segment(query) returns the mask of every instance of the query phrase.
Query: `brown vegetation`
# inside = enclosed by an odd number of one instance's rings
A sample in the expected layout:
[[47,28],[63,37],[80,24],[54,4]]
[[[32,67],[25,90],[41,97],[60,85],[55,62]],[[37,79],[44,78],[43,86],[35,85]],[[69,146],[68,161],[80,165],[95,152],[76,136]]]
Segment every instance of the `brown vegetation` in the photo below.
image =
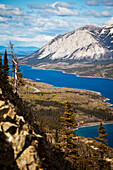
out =
[[[25,101],[26,105],[33,108],[32,113],[35,119],[36,120],[40,120],[43,126],[47,128],[48,129],[52,129],[58,126],[60,126],[60,118],[62,115],[64,111],[64,107],[67,100],[72,104],[74,112],[76,112],[77,113],[73,115],[77,121],[78,125],[83,125],[87,123],[95,122],[99,122],[101,119],[105,121],[113,120],[113,108],[109,107],[109,104],[105,102],[105,97],[104,97],[97,93],[92,91],[75,89],[56,87],[54,87],[48,84],[32,81],[34,80],[25,79],[25,81],[26,85],[24,87],[20,87],[18,91],[19,92],[19,96]],[[36,90],[37,88],[39,91],[38,93]]]

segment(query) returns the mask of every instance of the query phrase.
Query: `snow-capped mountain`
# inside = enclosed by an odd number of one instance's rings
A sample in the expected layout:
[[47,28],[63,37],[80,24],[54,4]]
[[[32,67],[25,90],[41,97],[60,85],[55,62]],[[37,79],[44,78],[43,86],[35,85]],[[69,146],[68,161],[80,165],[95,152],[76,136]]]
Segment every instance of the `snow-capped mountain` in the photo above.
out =
[[113,59],[113,25],[111,25],[107,26],[107,25],[99,27],[88,25],[90,26],[85,26],[73,31],[67,33],[63,35],[57,35],[56,37],[46,44],[36,52],[29,56],[22,61],[28,64],[35,65],[40,62],[45,61],[63,61],[74,60],[81,61],[81,60],[85,61],[104,60],[109,60]]

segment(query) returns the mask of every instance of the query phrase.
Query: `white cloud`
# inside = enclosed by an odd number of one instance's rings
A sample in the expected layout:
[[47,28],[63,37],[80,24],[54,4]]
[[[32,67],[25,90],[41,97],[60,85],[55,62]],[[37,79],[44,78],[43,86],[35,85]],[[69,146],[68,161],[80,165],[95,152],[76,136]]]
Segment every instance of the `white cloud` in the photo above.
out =
[[110,25],[113,24],[113,17],[110,18],[110,19],[106,21],[106,24]]
[[19,8],[7,5],[4,4],[0,4],[0,16],[11,17],[15,15],[17,16],[24,15],[24,12],[19,9]]
[[[54,13],[54,15],[63,16],[75,16],[79,14],[79,12],[75,9],[73,5],[75,4],[71,3],[67,3],[62,1],[58,1],[54,3],[49,5],[47,4],[41,4],[43,5],[35,4],[31,4],[27,5],[32,9],[36,9],[39,10],[40,15],[41,14],[45,15],[46,17],[49,16],[53,16]],[[42,14],[41,12],[41,10],[43,10],[45,11],[42,11]]]
[[52,36],[42,35],[38,35],[36,36],[31,38],[27,37],[28,38],[16,36],[13,37],[13,41],[27,42],[39,42],[42,41],[40,42],[44,41],[42,42],[49,41],[54,37]]
[[104,17],[108,17],[112,15],[111,14],[109,11],[103,11],[99,14]]
[[99,5],[99,1],[97,0],[86,0],[86,4],[90,6],[94,6]]
[[71,8],[75,8],[73,7],[74,3],[70,2],[71,3],[67,3],[62,1],[56,1],[56,2],[50,5],[46,4],[43,3],[42,5],[36,4],[28,4],[28,7],[32,9],[50,9],[48,8],[54,9],[60,7]]
[[28,4],[28,7],[31,9],[45,9],[49,8],[49,5],[45,4],[40,5],[38,4]]
[[112,14],[108,11],[104,11],[100,12],[101,13],[94,11],[96,10],[92,10],[90,11],[85,13],[85,15],[89,16],[100,17],[110,17],[111,15]]
[[61,16],[60,20],[59,18],[49,19],[38,18],[35,16],[29,16],[25,15],[27,16],[17,18],[17,20],[11,20],[10,22],[6,23],[1,23],[0,26],[1,27],[0,32],[0,45],[8,44],[10,40],[11,41],[16,45],[20,45],[29,46],[33,45],[39,47],[40,47],[49,41],[58,34],[64,34],[64,33],[75,29],[78,27],[82,26],[83,22],[85,25],[86,23],[89,24],[86,19],[80,19],[74,18],[70,20],[70,18],[66,20],[64,20]]
[[3,17],[0,16],[0,22],[6,22],[7,20],[7,18]]
[[[31,46],[31,45],[35,44],[36,46],[36,44],[40,45],[38,44],[43,45],[41,44],[49,41],[54,37],[52,36],[44,35],[40,35],[40,34],[34,37],[28,37],[20,36],[15,34],[14,36],[8,35],[10,36],[6,35],[2,35],[0,36],[1,40],[1,42],[4,42],[6,45],[7,43],[8,45],[9,41],[15,42],[17,45],[19,41],[20,42],[23,44],[24,44],[24,46],[27,44]],[[0,45],[3,45],[3,43],[2,43],[0,43]]]
[[74,9],[75,10],[71,10],[63,7],[58,7],[58,9],[51,9],[45,10],[49,13],[54,14],[61,16],[74,16],[79,15],[78,11]]
[[60,7],[69,8],[73,8],[73,3],[67,3],[62,1],[58,1],[50,5],[51,7],[56,8]]
[[113,6],[113,0],[86,0],[86,4],[90,6],[102,5],[109,6]]
[[[10,42],[8,41],[13,41],[17,43],[27,44],[27,45],[37,44],[41,46],[48,41],[58,34],[58,30],[61,33],[65,32],[72,28],[73,28],[73,23],[68,21],[63,21],[65,20],[61,17],[63,19],[49,18],[45,18],[39,15],[33,14],[28,13],[28,14],[15,7],[2,4],[0,4],[0,41],[1,45],[5,43],[7,44]],[[57,6],[60,8],[58,10],[54,10],[52,12],[54,11],[55,15],[77,15],[76,10],[71,11],[70,9],[64,7],[62,6],[67,6],[71,8],[71,5],[64,3],[56,3],[58,4],[54,4],[56,9],[56,5]]]
[[[79,13],[75,8],[74,4],[73,3],[69,3],[57,1],[57,2],[50,4],[51,5],[45,4],[34,6],[37,4],[30,4],[32,5],[29,10],[33,10],[33,13],[30,13],[30,11],[24,12],[22,9],[8,5],[0,4],[0,45],[4,45],[9,43],[9,41],[13,41],[13,42],[16,46],[18,45],[29,46],[33,45],[34,46],[40,47],[49,41],[58,34],[63,34],[67,32],[75,29],[84,25],[87,25],[92,24],[97,25],[98,21],[98,18],[111,16],[111,11],[107,10],[107,9],[101,12],[97,12],[94,10],[92,10],[88,12],[81,15],[79,15]],[[113,19],[106,21],[110,24],[113,20]],[[96,18],[92,20],[91,16],[95,17]],[[101,21],[103,22],[103,18]]]

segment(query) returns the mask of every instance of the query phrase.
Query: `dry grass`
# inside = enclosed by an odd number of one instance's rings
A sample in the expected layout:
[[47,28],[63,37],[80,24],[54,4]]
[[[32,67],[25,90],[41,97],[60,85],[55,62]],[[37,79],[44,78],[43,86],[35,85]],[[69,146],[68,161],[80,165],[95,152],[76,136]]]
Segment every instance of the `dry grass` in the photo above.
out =
[[[100,119],[104,119],[103,115],[99,115],[101,117],[98,117],[98,113],[99,109],[103,110],[102,111],[102,114],[104,114],[104,110],[106,110],[111,114],[113,115],[113,108],[110,108],[108,104],[104,101],[105,99],[106,98],[102,96],[97,93],[92,91],[75,89],[59,87],[54,87],[48,84],[32,81],[34,80],[25,79],[26,85],[23,87],[19,88],[18,92],[19,92],[20,97],[21,97],[26,101],[28,102],[30,107],[34,107],[33,108],[40,116],[39,112],[42,108],[44,111],[44,116],[41,115],[43,118],[46,114],[47,110],[51,112],[51,109],[53,112],[53,116],[52,113],[48,116],[52,116],[54,117],[56,113],[58,114],[56,118],[56,119],[61,117],[60,116],[63,114],[65,104],[68,100],[72,105],[75,113],[75,118],[77,121],[77,122],[81,124],[82,123],[99,121]],[[41,91],[39,93],[35,93],[36,88]],[[97,111],[97,116],[96,114]]]

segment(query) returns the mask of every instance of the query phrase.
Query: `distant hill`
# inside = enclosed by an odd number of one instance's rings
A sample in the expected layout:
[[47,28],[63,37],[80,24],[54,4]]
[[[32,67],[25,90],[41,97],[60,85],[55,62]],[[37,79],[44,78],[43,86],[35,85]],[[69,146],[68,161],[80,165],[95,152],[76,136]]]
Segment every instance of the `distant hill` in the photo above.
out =
[[35,66],[39,63],[43,62],[66,61],[92,61],[109,60],[113,59],[113,24],[111,25],[107,25],[99,27],[88,25],[72,31],[67,33],[63,35],[57,35],[56,37],[46,44],[44,46],[34,53],[30,55],[23,60],[26,64],[30,64]]
[[[39,48],[32,46],[26,47],[18,46],[14,46],[14,53],[18,56],[27,56],[32,53],[38,50]],[[10,48],[7,46],[0,46],[0,54],[3,55],[5,50],[6,48],[7,50],[7,52],[10,53]]]

